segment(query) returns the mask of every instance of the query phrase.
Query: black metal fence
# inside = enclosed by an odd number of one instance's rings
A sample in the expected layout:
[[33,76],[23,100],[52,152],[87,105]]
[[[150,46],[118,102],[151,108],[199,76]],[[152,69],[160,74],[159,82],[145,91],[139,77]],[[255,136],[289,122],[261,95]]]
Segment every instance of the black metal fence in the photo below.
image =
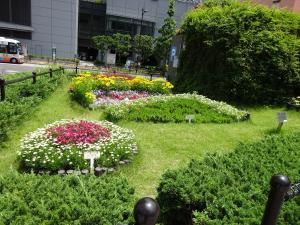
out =
[[156,69],[150,68],[145,68],[144,71],[146,73],[138,74],[130,73],[130,71],[126,72],[128,71],[116,70],[118,69],[114,70],[114,69],[105,70],[98,68],[100,69],[95,69],[81,68],[77,66],[73,67],[69,67],[66,69],[72,69],[75,71],[75,75],[79,74],[82,71],[92,72],[101,73],[104,71],[108,71],[111,73],[119,74],[119,73],[123,74],[121,73],[132,75],[141,75],[150,79],[151,80],[154,78],[160,78],[162,77],[160,73],[158,73]]
[[[262,220],[261,225],[276,225],[278,217],[280,213],[280,210],[284,202],[289,200],[299,195],[300,195],[300,180],[292,184],[287,176],[281,175],[274,175],[271,179],[270,183],[271,187],[269,195],[264,214]],[[150,198],[144,198],[139,200],[135,206],[134,211],[135,225],[155,225],[157,221],[160,212],[160,208],[157,202]]]
[[54,70],[50,68],[49,71],[48,71],[41,73],[32,72],[32,75],[18,78],[10,80],[6,80],[2,78],[0,78],[0,101],[4,101],[5,99],[5,86],[13,84],[24,81],[30,79],[32,79],[32,83],[35,84],[38,76],[42,76],[49,75],[50,79],[51,77],[52,79],[54,71],[55,72],[62,71],[64,74],[64,68],[62,67],[59,68]]
[[276,225],[278,217],[280,213],[280,210],[284,202],[289,200],[296,196],[300,195],[300,181],[298,181],[293,184],[292,184],[287,176],[278,174],[280,175],[275,175],[271,178],[271,182],[270,183],[271,187],[270,191],[264,214],[261,225]]

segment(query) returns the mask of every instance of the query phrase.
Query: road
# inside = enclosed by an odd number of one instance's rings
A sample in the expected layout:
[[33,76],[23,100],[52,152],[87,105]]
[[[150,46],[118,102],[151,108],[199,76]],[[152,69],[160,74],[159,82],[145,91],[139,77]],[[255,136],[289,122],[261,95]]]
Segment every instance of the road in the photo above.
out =
[[0,63],[0,76],[3,75],[8,74],[12,74],[20,72],[32,71],[40,67],[44,67],[44,66],[32,64],[26,64],[28,63],[20,64],[16,64],[4,63]]

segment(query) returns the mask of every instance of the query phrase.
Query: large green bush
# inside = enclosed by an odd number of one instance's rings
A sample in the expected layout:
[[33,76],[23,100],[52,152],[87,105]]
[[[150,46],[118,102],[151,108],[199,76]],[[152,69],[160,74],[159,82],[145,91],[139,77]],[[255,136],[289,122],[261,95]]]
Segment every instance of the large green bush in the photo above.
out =
[[[45,76],[38,77],[36,84],[32,84],[32,80],[29,80],[14,84],[6,86],[6,96],[5,101],[0,101],[0,143],[7,140],[8,131],[20,123],[23,118],[31,113],[35,106],[36,106],[45,98],[49,96],[62,81],[62,71],[58,71],[53,73],[53,77]],[[14,77],[14,78],[27,76],[31,73],[23,73],[19,75],[10,75]],[[44,69],[39,72],[45,72]]]
[[[288,175],[292,181],[299,180],[300,176],[299,170],[300,160],[300,133],[280,136],[270,136],[256,143],[241,144],[231,153],[223,156],[209,155],[205,157],[203,161],[192,161],[187,168],[176,170],[171,170],[165,173],[162,178],[158,190],[158,200],[161,207],[161,218],[165,225],[187,225],[192,224],[192,219],[194,215],[194,224],[203,225],[240,224],[259,225],[261,221],[268,195],[270,179],[272,175],[279,173]],[[281,212],[278,225],[292,225],[299,224],[300,218],[300,197],[285,203]]]
[[134,203],[134,189],[130,187],[125,179],[109,177],[99,178],[92,176],[67,176],[63,177],[55,176],[37,176],[33,174],[19,174],[15,172],[11,172],[7,174],[0,176],[0,224],[6,225],[13,224],[36,224],[59,225],[81,224],[86,225],[96,224],[107,225],[124,224],[132,221],[132,214]]
[[203,5],[187,14],[182,27],[182,31],[185,37],[185,48],[181,55],[176,86],[177,91],[198,91],[199,93],[214,99],[239,102],[244,104],[263,103],[275,103],[281,101],[284,97],[296,96],[300,95],[300,15],[277,9],[233,0],[209,1]]

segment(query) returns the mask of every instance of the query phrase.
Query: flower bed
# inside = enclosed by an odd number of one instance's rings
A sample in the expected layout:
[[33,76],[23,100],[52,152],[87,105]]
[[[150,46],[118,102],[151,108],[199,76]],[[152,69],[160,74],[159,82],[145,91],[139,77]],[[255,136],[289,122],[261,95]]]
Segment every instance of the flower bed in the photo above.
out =
[[138,94],[143,93],[147,93],[147,95],[156,94],[169,94],[174,86],[169,82],[168,82],[163,79],[158,79],[150,80],[146,78],[138,76],[136,77],[121,75],[120,76],[107,74],[94,75],[88,73],[82,74],[74,78],[71,85],[71,95],[73,99],[77,101],[81,104],[85,106],[92,104],[96,101],[96,95],[98,91],[107,93],[113,91],[124,91],[125,95],[128,93],[125,91],[137,91]]
[[94,96],[93,99],[93,105],[96,107],[105,105],[118,104],[122,101],[134,101],[141,98],[145,98],[147,97],[154,96],[154,94],[149,93],[145,91],[131,91],[133,90],[125,91],[105,91],[99,90],[97,91],[93,91]]
[[133,134],[130,130],[122,128],[106,121],[97,122],[95,121],[71,120],[62,120],[46,126],[26,135],[21,141],[21,149],[18,153],[19,160],[25,169],[44,170],[56,171],[60,169],[83,169],[89,167],[87,162],[83,157],[84,151],[96,151],[100,152],[100,158],[96,160],[96,165],[99,166],[112,167],[117,165],[121,160],[130,159],[137,150],[137,146]]
[[297,110],[298,111],[300,111],[300,96],[296,97],[295,97],[290,100],[287,104],[287,108],[293,108]]
[[225,123],[249,119],[249,112],[238,110],[238,109],[225,103],[212,100],[200,95],[194,94],[176,94],[178,95],[159,96],[155,96],[144,99],[139,99],[133,102],[124,102],[120,104],[108,106],[105,110],[106,118],[111,121],[126,120],[150,122],[186,122],[186,115],[193,115],[194,117],[193,122],[200,123],[210,122],[221,123]]

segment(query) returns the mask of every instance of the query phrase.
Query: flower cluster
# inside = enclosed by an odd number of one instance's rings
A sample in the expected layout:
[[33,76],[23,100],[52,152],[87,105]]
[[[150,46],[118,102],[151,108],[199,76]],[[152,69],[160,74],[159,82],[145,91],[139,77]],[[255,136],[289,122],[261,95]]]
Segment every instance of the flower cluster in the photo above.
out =
[[249,113],[245,111],[240,110],[224,102],[215,101],[203,96],[196,93],[190,94],[186,94],[164,95],[155,96],[146,98],[142,98],[135,101],[125,101],[120,103],[120,104],[108,106],[105,110],[106,115],[109,115],[110,118],[114,118],[115,120],[119,120],[127,118],[128,114],[130,113],[130,109],[133,107],[141,109],[148,104],[156,103],[164,101],[169,101],[175,99],[190,99],[198,101],[208,106],[213,110],[221,114],[230,116],[237,121],[241,121],[249,118]]
[[292,99],[291,103],[295,106],[300,106],[300,96],[296,97],[292,98]]
[[69,123],[47,129],[47,132],[50,138],[51,138],[57,143],[61,145],[71,144],[88,143],[93,143],[97,141],[101,138],[109,138],[110,136],[110,131],[106,128],[105,128],[98,124],[92,122],[86,121],[78,121],[80,122]]
[[133,101],[142,98],[150,97],[155,95],[144,91],[130,91],[132,90],[126,91],[108,91],[96,90],[98,91],[93,91],[93,95],[95,96],[95,100],[92,104],[96,107],[106,105],[114,104],[118,104],[122,101]]
[[107,121],[87,121],[77,120],[62,120],[48,125],[24,136],[24,137],[21,141],[20,151],[18,153],[18,158],[26,169],[33,169],[35,170],[44,169],[52,171],[56,171],[60,169],[79,169],[88,168],[88,163],[83,157],[85,151],[96,151],[100,152],[100,158],[96,160],[96,165],[99,166],[111,167],[116,165],[122,160],[127,159],[131,159],[133,155],[137,150],[137,146],[133,132],[127,129],[119,127]]
[[169,82],[161,78],[150,80],[144,77],[138,76],[134,77],[122,75],[118,75],[104,74],[93,75],[89,73],[85,73],[78,76],[74,78],[71,84],[71,93],[72,97],[80,103],[86,106],[94,102],[95,98],[92,92],[96,90],[107,91],[130,91],[128,90],[137,91],[142,91],[154,94],[171,94],[171,89],[175,87]]

